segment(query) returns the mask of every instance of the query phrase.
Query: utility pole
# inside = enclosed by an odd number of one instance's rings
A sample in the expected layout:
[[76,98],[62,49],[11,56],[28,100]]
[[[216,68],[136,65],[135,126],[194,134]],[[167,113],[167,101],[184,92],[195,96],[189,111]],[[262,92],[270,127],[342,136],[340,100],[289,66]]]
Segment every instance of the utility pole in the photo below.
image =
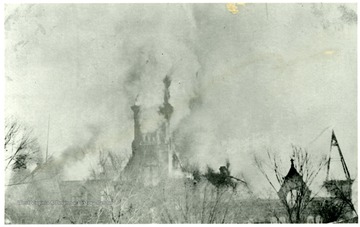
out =
[[49,140],[49,136],[50,122],[50,115],[49,113],[48,119],[48,123],[47,138],[47,144],[46,149],[45,160],[45,164],[48,160],[48,152]]

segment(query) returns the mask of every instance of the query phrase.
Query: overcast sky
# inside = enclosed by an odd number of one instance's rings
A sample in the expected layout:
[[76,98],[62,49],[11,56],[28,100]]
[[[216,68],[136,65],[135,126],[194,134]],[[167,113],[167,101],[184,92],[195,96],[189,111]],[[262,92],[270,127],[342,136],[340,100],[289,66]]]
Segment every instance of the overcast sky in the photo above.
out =
[[[237,9],[233,12],[224,4],[167,4],[65,5],[7,5],[5,12],[5,53],[6,91],[5,108],[6,116],[15,116],[33,129],[44,151],[46,145],[47,123],[50,114],[49,153],[58,156],[71,146],[85,144],[96,134],[96,144],[124,154],[130,154],[133,135],[132,113],[130,107],[138,95],[138,101],[144,108],[142,120],[144,130],[151,131],[157,126],[156,111],[162,101],[163,87],[162,80],[166,74],[172,78],[170,101],[175,109],[171,124],[177,137],[178,151],[190,153],[193,160],[203,166],[208,165],[218,168],[229,157],[234,172],[242,171],[259,181],[264,180],[253,165],[253,154],[264,155],[267,149],[278,151],[283,158],[285,173],[290,165],[291,144],[302,146],[318,157],[329,152],[331,129],[335,131],[351,173],[356,177],[357,167],[357,101],[356,4],[254,4],[236,5]],[[80,178],[86,175],[85,159],[71,165],[73,176],[78,174]]]

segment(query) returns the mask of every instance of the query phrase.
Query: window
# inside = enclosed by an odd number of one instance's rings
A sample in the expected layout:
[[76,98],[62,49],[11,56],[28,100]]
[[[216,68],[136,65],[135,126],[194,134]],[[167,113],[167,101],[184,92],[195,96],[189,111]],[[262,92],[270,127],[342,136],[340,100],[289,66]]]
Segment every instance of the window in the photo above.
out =
[[295,189],[291,190],[290,190],[287,195],[286,199],[288,204],[290,208],[294,207],[294,206],[296,203],[298,195],[298,191]]
[[279,218],[280,223],[286,223],[286,218],[283,216]]
[[322,223],[322,217],[319,215],[317,215],[315,219],[315,222],[318,223]]
[[81,203],[82,197],[78,195],[74,195],[73,197],[72,195],[72,202],[74,206],[78,206],[82,204]]
[[274,224],[277,223],[278,223],[278,221],[276,217],[271,217],[270,219],[270,223]]
[[314,217],[311,215],[310,214],[307,218],[307,223],[314,223]]
[[101,198],[100,199],[101,203],[102,202],[110,201],[110,197],[109,196],[106,192],[105,190],[102,190],[100,193]]

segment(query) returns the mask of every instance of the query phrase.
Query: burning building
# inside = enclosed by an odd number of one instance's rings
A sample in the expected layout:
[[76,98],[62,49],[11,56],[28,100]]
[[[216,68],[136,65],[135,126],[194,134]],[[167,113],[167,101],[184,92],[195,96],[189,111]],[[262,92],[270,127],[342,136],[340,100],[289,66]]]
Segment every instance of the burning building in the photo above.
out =
[[149,132],[143,132],[141,122],[140,124],[140,119],[142,112],[141,106],[136,103],[131,107],[134,114],[134,139],[132,143],[132,154],[124,170],[125,175],[128,177],[135,178],[146,185],[156,185],[165,177],[172,177],[177,176],[181,173],[180,168],[180,163],[173,144],[170,128],[170,121],[174,108],[169,102],[170,96],[169,88],[171,84],[171,79],[167,76],[163,79],[164,87],[164,98],[163,103],[159,108],[158,113],[162,118],[161,124],[155,131]]

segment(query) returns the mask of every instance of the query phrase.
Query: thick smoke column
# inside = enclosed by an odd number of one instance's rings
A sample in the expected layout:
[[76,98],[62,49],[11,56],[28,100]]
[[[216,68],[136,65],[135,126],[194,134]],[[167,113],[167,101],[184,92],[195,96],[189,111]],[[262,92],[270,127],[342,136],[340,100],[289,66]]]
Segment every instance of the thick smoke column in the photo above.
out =
[[64,180],[83,180],[89,176],[91,169],[89,169],[97,164],[96,156],[97,158],[100,147],[99,146],[101,138],[100,137],[102,133],[98,127],[94,126],[88,126],[85,134],[89,134],[89,138],[83,141],[78,141],[61,152],[60,156],[56,157],[50,157],[49,160],[41,165],[41,168],[49,173],[61,176]]
[[[189,23],[182,25],[181,34],[172,35],[175,21],[170,21],[162,20],[157,23],[150,26],[151,30],[148,27],[144,28],[145,31],[139,35],[139,30],[123,25],[118,25],[117,29],[124,35],[121,37],[116,50],[118,56],[115,58],[118,62],[119,67],[121,71],[113,75],[117,80],[119,87],[117,92],[125,94],[126,99],[126,103],[118,103],[114,100],[114,105],[118,105],[121,112],[130,112],[130,106],[135,103],[141,106],[140,119],[141,129],[143,133],[155,131],[164,120],[158,112],[160,106],[163,104],[164,88],[163,80],[166,75],[171,79],[170,94],[170,103],[174,108],[174,112],[171,118],[170,126],[172,131],[176,129],[181,121],[190,114],[190,106],[191,100],[198,95],[198,73],[200,66],[198,59],[193,48],[193,26],[191,16],[191,9],[184,6],[180,7],[178,6],[174,9],[185,17],[180,20],[188,19]],[[120,132],[113,128],[122,126],[123,122],[119,119],[115,119],[114,123],[111,127],[97,126],[102,129],[94,142],[91,138],[89,141],[91,149],[85,149],[76,144],[65,150],[60,159],[65,168],[64,175],[71,175],[71,172],[77,169],[89,169],[90,165],[86,163],[97,158],[97,153],[95,148],[100,145],[107,148],[111,147],[113,152],[122,153],[126,151],[129,155],[133,133],[128,129]],[[129,114],[127,127],[132,129],[133,119]],[[137,20],[133,14],[126,15],[126,20],[130,21]],[[85,179],[90,172],[82,173]],[[146,26],[148,22],[144,22],[138,26]],[[117,141],[118,145],[114,146],[114,141]],[[77,165],[87,166],[78,168]],[[156,14],[153,19],[160,14]],[[84,156],[84,150],[87,150]],[[110,142],[108,138],[112,138]]]
[[141,107],[141,112],[140,116],[141,130],[144,132],[151,132],[158,128],[162,121],[162,117],[158,114],[159,106],[163,104],[164,89],[163,80],[166,75],[170,77],[172,81],[170,88],[170,101],[174,108],[174,114],[171,120],[171,126],[174,130],[182,119],[190,113],[189,105],[189,101],[195,96],[197,87],[197,72],[200,67],[195,54],[183,43],[170,36],[160,37],[149,36],[137,43],[130,41],[125,46],[129,48],[127,52],[129,56],[136,56],[128,59],[130,67],[124,88],[129,99],[129,105],[136,101]]

